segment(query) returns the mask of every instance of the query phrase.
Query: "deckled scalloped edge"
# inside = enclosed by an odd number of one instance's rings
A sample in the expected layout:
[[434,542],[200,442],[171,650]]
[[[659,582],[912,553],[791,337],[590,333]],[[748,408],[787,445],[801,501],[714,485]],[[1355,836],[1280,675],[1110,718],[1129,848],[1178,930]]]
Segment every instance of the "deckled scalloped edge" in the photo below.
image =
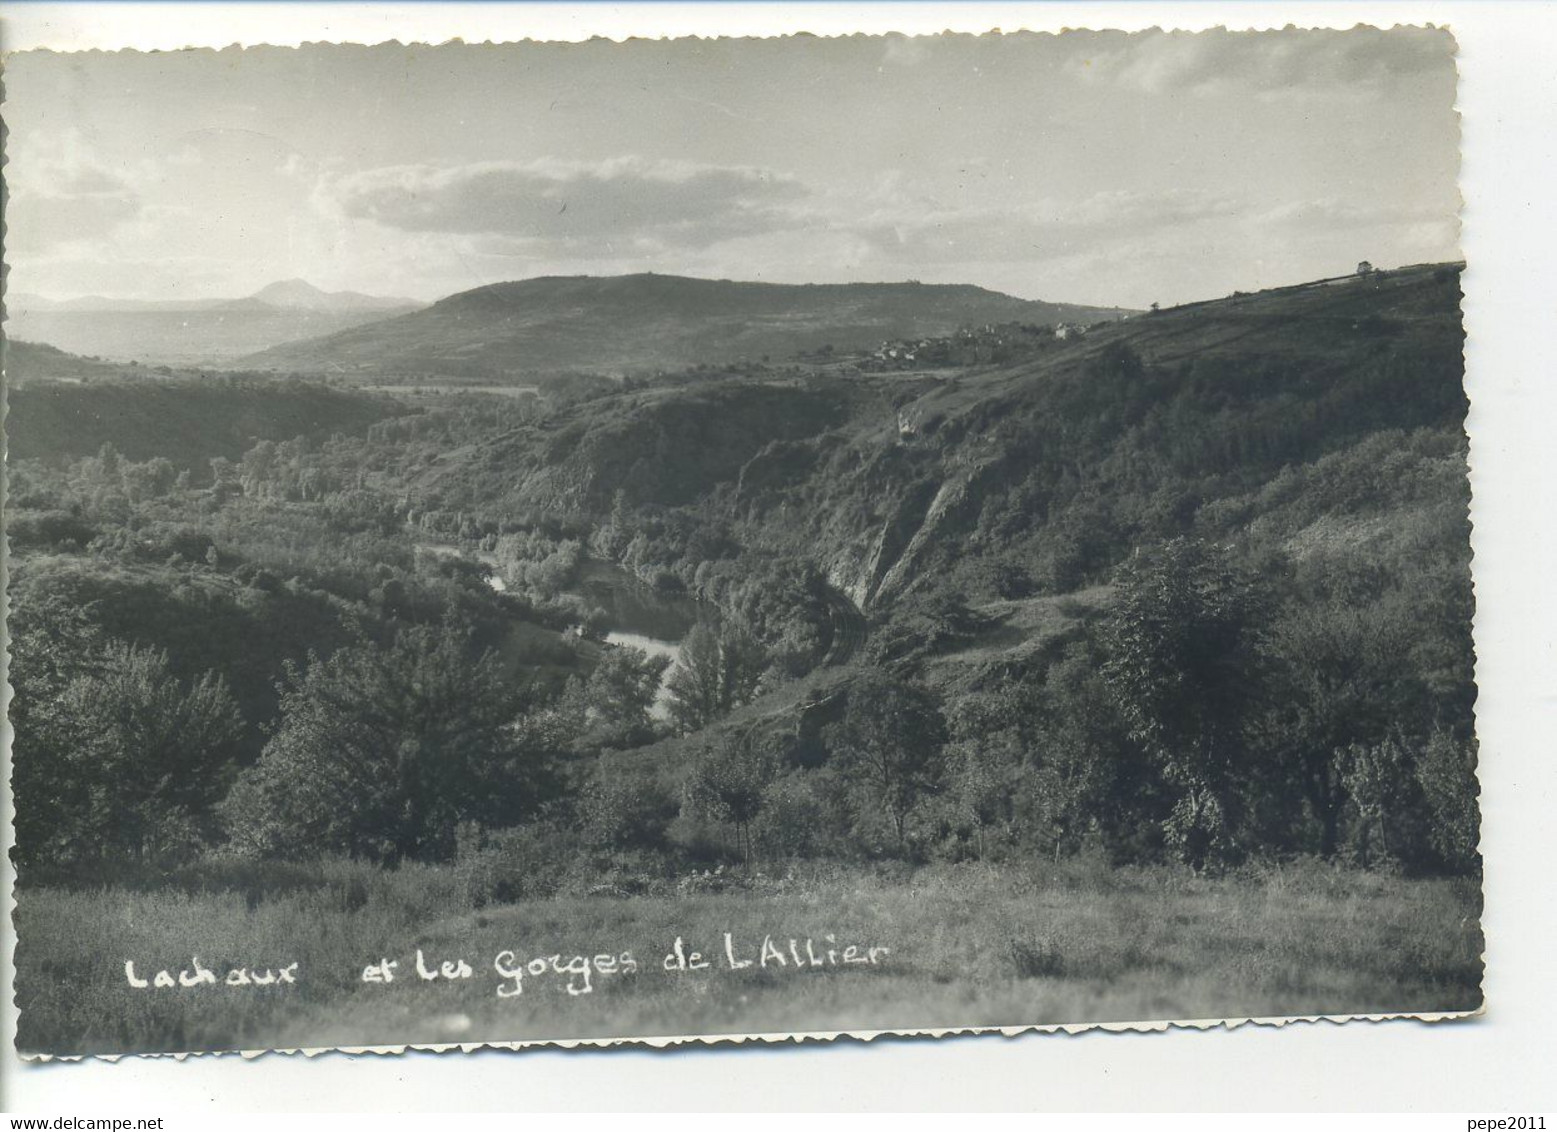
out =
[[[1412,1013],[1330,1014],[1116,1022],[1026,1024],[1015,1026],[785,1032],[644,1037],[608,1037],[350,1046],[288,1047],[230,1050],[101,1054],[52,1054],[14,1050],[24,1064],[118,1062],[125,1059],[186,1060],[236,1057],[247,1062],[270,1056],[317,1058],[333,1054],[348,1056],[399,1056],[411,1052],[440,1054],[543,1049],[636,1049],[670,1052],[683,1047],[709,1048],[897,1040],[1065,1034],[1235,1030],[1250,1026],[1280,1029],[1296,1024],[1414,1021],[1427,1024],[1474,1021],[1486,1016],[1486,998],[1474,1010]],[[818,35],[800,30],[764,35],[611,36],[592,33],[582,39],[465,40],[458,36],[440,42],[387,40],[371,43],[306,40],[294,45],[236,43],[161,49],[99,48],[65,51],[42,47],[7,52],[0,43],[0,61],[11,54],[88,55],[154,54],[193,51],[301,50],[345,46],[368,48],[501,47],[647,43],[664,44],[809,38],[824,41],[862,39],[931,39],[1012,36],[1056,37],[1073,34],[1168,35],[1192,36],[1212,32],[1247,35],[1302,31],[1371,31],[1438,30],[1450,35],[1455,73],[1459,208],[1456,214],[1458,242],[1464,256],[1464,114],[1459,96],[1464,78],[1459,66],[1460,44],[1449,21],[1383,25],[1361,22],[1348,26],[1284,24],[1229,28],[1225,24],[1193,29],[1153,26],[1131,30],[1063,26],[1057,30],[993,27],[981,32],[945,29],[937,33],[861,32]],[[0,752],[0,770],[5,772],[4,810],[6,821],[0,844],[0,874],[6,878],[6,921],[11,928],[9,945],[0,956],[0,969],[11,976],[6,1010],[15,1021],[21,1014],[15,1001],[16,877],[8,855],[14,840],[14,796],[10,793],[11,745],[9,733]],[[1469,360],[1462,345],[1462,383],[1467,400],[1467,476],[1474,490]],[[9,541],[0,530],[0,607],[9,612]],[[1476,496],[1473,489],[1467,515],[1471,526],[1473,627],[1476,613],[1474,512]],[[4,446],[8,386],[0,372],[0,446]],[[0,619],[0,659],[9,673],[8,623]],[[0,122],[0,171],[9,162],[7,129]],[[0,310],[10,280],[0,271]],[[7,680],[0,692],[7,707],[12,691]],[[1484,988],[1487,952],[1483,950],[1480,988]],[[1485,890],[1482,880],[1482,913],[1484,949]],[[0,219],[0,242],[9,227]],[[1478,743],[1478,812],[1481,798]],[[1485,833],[1479,826],[1478,859]]]
[[1233,35],[1256,35],[1286,32],[1356,32],[1441,31],[1450,35],[1459,51],[1452,23],[1425,20],[1418,22],[1397,22],[1389,25],[1361,22],[1346,26],[1292,23],[1230,27],[1224,24],[1201,28],[1165,27],[1159,24],[1135,29],[1064,26],[1057,29],[988,27],[981,31],[946,28],[938,32],[865,31],[818,34],[799,29],[767,34],[725,35],[610,35],[580,32],[582,38],[533,38],[469,41],[458,35],[442,41],[389,39],[373,42],[304,40],[296,44],[249,43],[234,42],[223,45],[191,45],[169,48],[88,48],[69,50],[41,47],[6,50],[0,44],[0,58],[16,55],[58,55],[65,56],[174,54],[193,51],[240,52],[251,50],[292,51],[333,47],[424,49],[456,47],[476,48],[615,45],[671,45],[684,43],[755,42],[802,38],[823,42],[898,39],[945,39],[1026,36],[1052,38],[1070,35],[1100,35],[1141,36],[1155,34],[1186,37],[1218,32]]
[[183,1061],[198,1058],[238,1058],[247,1062],[268,1056],[315,1058],[333,1054],[348,1056],[398,1056],[410,1052],[442,1054],[543,1049],[633,1049],[669,1052],[686,1047],[719,1048],[723,1047],[828,1044],[843,1041],[866,1043],[883,1040],[1002,1036],[1009,1039],[1041,1034],[1075,1036],[1096,1031],[1115,1033],[1162,1033],[1178,1030],[1205,1032],[1218,1029],[1233,1030],[1253,1026],[1282,1029],[1295,1024],[1381,1023],[1407,1020],[1430,1024],[1476,1020],[1486,1015],[1486,1002],[1470,1011],[1242,1017],[1236,1018],[1028,1024],[1013,1026],[956,1026],[941,1028],[781,1032],[763,1033],[609,1037],[373,1045],[306,1046],[231,1050],[70,1055],[18,1052],[23,1061],[36,1064],[56,1062],[79,1063],[147,1059]]

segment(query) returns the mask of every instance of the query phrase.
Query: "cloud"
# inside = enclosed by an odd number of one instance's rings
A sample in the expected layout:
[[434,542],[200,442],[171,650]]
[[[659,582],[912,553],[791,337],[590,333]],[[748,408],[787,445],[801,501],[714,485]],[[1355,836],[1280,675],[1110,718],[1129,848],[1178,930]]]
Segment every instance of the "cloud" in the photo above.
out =
[[1230,32],[1222,29],[1200,32],[1152,32],[1106,38],[1114,43],[1069,64],[1070,71],[1094,82],[1109,83],[1154,94],[1177,92],[1248,92],[1264,99],[1294,93],[1353,93],[1359,90],[1376,92],[1407,77],[1433,73],[1453,76],[1454,41],[1446,30],[1403,27],[1394,29],[1358,28],[1346,31],[1289,29],[1275,32]]
[[369,220],[397,230],[483,236],[515,248],[564,244],[586,255],[589,246],[639,245],[701,247],[735,236],[795,224],[792,210],[809,196],[808,190],[793,178],[762,169],[623,157],[597,162],[545,159],[528,162],[496,161],[449,167],[423,165],[377,168],[326,179],[320,188],[323,200],[346,217]]
[[1381,263],[1422,262],[1455,257],[1457,226],[1452,210],[1421,202],[1412,204],[1334,197],[1273,202],[1248,192],[1179,188],[1153,192],[1124,189],[1100,191],[1074,200],[1047,199],[961,206],[916,200],[897,182],[883,182],[876,194],[860,194],[855,214],[838,208],[807,247],[827,243],[845,253],[853,268],[882,278],[975,279],[1023,294],[1142,306],[1168,295],[1203,297],[1341,272],[1364,256]]
[[526,261],[521,271],[542,263],[589,261],[674,269],[677,263],[725,262],[751,249],[791,248],[808,255],[824,245],[839,262],[880,264],[887,273],[912,274],[922,264],[980,261],[998,263],[1072,254],[1088,244],[1126,242],[1207,222],[1238,221],[1251,209],[1225,193],[1186,189],[1156,191],[1108,190],[1076,200],[937,200],[920,194],[912,177],[886,170],[868,184],[817,191],[785,174],[743,166],[717,166],[626,157],[593,163],[556,159],[440,167],[427,165],[386,167],[323,177],[316,199],[332,214],[439,242],[474,261]]
[[160,247],[152,257],[124,251],[74,243],[40,256],[31,257],[12,278],[14,290],[51,296],[110,295],[115,297],[157,299],[198,299],[235,296],[246,292],[244,288],[232,285],[232,263],[226,256],[168,255]]
[[7,168],[10,193],[7,220],[7,241],[13,253],[32,255],[67,244],[104,240],[142,213],[143,202],[129,180],[118,172],[97,163],[72,136],[46,151],[17,148]]
[[1330,231],[1378,227],[1452,223],[1455,218],[1440,207],[1436,209],[1422,204],[1404,206],[1350,201],[1331,197],[1311,200],[1287,202],[1250,217],[1256,225]]
[[1005,206],[956,209],[933,208],[916,213],[905,204],[885,205],[854,223],[855,229],[884,253],[896,258],[916,258],[933,261],[970,260],[1001,262],[1071,254],[1080,247],[1133,242],[1166,230],[1181,230],[1206,222],[1236,220],[1243,211],[1242,203],[1230,195],[1182,189],[1150,193],[1122,190],[1103,191],[1077,201],[1042,200]]
[[1171,225],[1179,225],[1224,218],[1239,212],[1241,202],[1231,194],[1191,189],[1170,189],[1154,192],[1127,190],[1107,190],[1096,193],[1073,205],[1042,205],[1043,212],[1052,214],[1052,222],[1071,228],[1113,228],[1127,235]]

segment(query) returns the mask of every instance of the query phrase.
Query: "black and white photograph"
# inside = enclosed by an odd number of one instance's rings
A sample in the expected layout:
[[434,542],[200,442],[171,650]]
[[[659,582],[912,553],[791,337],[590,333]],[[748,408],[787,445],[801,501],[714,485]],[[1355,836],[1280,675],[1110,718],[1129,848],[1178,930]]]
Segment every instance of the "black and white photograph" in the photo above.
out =
[[17,1051],[28,1058],[200,1052],[702,1041],[1315,1018],[1470,1018],[1483,1009],[1482,880],[1465,350],[1455,35],[1422,23],[1340,29],[1031,32],[242,46],[165,51],[12,51],[5,56],[5,532]]

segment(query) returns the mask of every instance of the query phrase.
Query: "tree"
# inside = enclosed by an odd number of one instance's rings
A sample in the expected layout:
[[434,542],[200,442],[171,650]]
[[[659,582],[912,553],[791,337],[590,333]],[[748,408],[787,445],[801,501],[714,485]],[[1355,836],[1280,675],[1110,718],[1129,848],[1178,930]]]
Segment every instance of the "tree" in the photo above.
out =
[[1404,662],[1418,635],[1404,606],[1375,602],[1330,600],[1312,600],[1295,606],[1275,623],[1264,647],[1280,693],[1272,697],[1272,743],[1285,748],[1301,792],[1318,827],[1320,854],[1328,858],[1337,852],[1347,800],[1344,774],[1347,749],[1354,744],[1377,746],[1398,721],[1425,714],[1427,703],[1411,664]]
[[758,642],[744,629],[729,623],[700,622],[682,643],[679,662],[666,681],[671,718],[682,732],[694,732],[723,717],[752,698],[767,664],[766,654]]
[[1117,851],[1134,841],[1139,850],[1140,830],[1160,818],[1157,778],[1133,750],[1092,648],[1078,642],[1045,670],[1043,682],[1020,707],[1030,766],[1022,786],[1021,817],[1032,825],[1039,842],[1056,857],[1080,849],[1085,835],[1096,828],[1110,833]]
[[258,762],[240,781],[224,805],[237,842],[249,849],[274,854],[341,851],[386,861],[447,858],[454,850],[454,827],[464,819],[498,826],[512,824],[536,796],[543,771],[539,759],[520,745],[514,724],[523,706],[524,694],[506,680],[495,653],[473,654],[467,632],[447,626],[403,628],[387,646],[365,641],[324,658],[313,657],[304,670],[290,664],[280,703],[281,721]]
[[669,657],[650,654],[637,648],[617,646],[606,649],[590,676],[578,689],[587,726],[583,741],[587,745],[619,749],[642,745],[654,738],[654,721],[651,714],[666,670],[671,662]]
[[843,718],[825,730],[826,745],[841,761],[848,776],[871,803],[883,809],[891,821],[900,852],[906,847],[906,823],[923,796],[940,786],[940,756],[947,737],[945,722],[935,697],[927,688],[872,671],[850,686]]
[[760,815],[766,800],[766,790],[776,775],[776,760],[749,732],[743,735],[733,736],[707,752],[698,760],[687,786],[687,808],[692,816],[733,825],[743,862],[749,866],[751,857],[750,826]]
[[1343,775],[1346,789],[1356,815],[1355,846],[1359,862],[1365,869],[1382,859],[1404,862],[1409,854],[1402,838],[1395,836],[1400,816],[1411,807],[1411,791],[1414,786],[1409,752],[1395,736],[1373,745],[1353,744],[1342,753]]
[[83,611],[49,608],[46,619],[32,611],[16,625],[13,720],[16,731],[17,857],[20,862],[70,864],[113,856],[153,857],[195,845],[212,834],[211,809],[230,784],[243,738],[243,721],[224,681],[210,671],[187,683],[171,674],[166,653],[104,638]]
[[70,815],[83,804],[71,760],[72,745],[62,729],[68,718],[61,701],[65,689],[75,677],[97,671],[106,640],[86,609],[60,595],[13,587],[11,615],[9,619],[11,661],[8,676],[13,692],[8,711],[13,731],[13,788],[16,802],[14,858],[22,865],[69,857],[76,823]]
[[631,527],[626,489],[618,487],[613,493],[611,510],[607,519],[596,528],[590,539],[591,550],[600,558],[614,562],[622,553],[631,537]]
[[1198,869],[1235,855],[1243,804],[1256,770],[1246,731],[1260,691],[1257,648],[1261,603],[1253,582],[1234,566],[1227,551],[1193,539],[1174,539],[1152,556],[1129,562],[1119,579],[1119,597],[1102,631],[1108,656],[1103,669],[1132,739],[1148,753],[1176,798],[1162,829],[1182,859]]
[[664,849],[667,828],[677,815],[677,799],[653,776],[640,776],[629,779],[618,777],[598,766],[595,775],[577,797],[577,809],[586,843],[597,848],[619,851],[658,851]]
[[177,468],[168,458],[159,456],[142,463],[125,463],[123,467],[123,480],[126,492],[132,502],[140,502],[166,495],[175,486],[179,473]]
[[1428,837],[1432,848],[1445,868],[1464,872],[1473,871],[1477,861],[1480,826],[1477,800],[1478,788],[1475,775],[1476,757],[1473,744],[1460,744],[1446,731],[1435,731],[1420,754],[1416,765],[1416,777],[1431,811]]
[[90,481],[103,486],[117,487],[121,484],[123,460],[111,442],[104,442],[100,447],[96,460],[85,461],[87,475]]
[[1011,824],[1013,803],[1024,766],[1014,731],[1004,730],[989,735],[953,741],[946,748],[946,777],[958,815],[974,827],[977,856],[982,860],[987,854],[986,831],[992,827]]

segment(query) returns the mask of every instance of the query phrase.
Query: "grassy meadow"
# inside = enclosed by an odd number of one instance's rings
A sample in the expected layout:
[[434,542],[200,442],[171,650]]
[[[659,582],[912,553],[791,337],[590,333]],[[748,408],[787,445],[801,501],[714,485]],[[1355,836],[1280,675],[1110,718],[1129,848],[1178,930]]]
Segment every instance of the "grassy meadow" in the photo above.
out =
[[[1083,858],[1053,865],[936,867],[688,877],[651,896],[581,895],[473,909],[455,868],[408,865],[392,872],[340,860],[302,866],[206,866],[162,880],[160,889],[23,886],[19,894],[16,992],[23,1052],[73,1054],[641,1036],[931,1028],[1051,1023],[1475,1010],[1481,1001],[1480,898],[1475,880],[1413,879],[1300,863],[1207,877],[1168,867],[1111,869]],[[217,985],[131,987],[124,962],[149,982],[165,967],[175,981],[197,957]],[[225,986],[234,967],[261,974],[295,964],[295,984]],[[392,982],[364,981],[364,968],[394,959]],[[690,969],[665,969],[679,936]],[[759,963],[764,936],[786,960]],[[758,960],[733,971],[724,950],[728,931],[736,961]],[[417,951],[436,979],[416,971]]]

